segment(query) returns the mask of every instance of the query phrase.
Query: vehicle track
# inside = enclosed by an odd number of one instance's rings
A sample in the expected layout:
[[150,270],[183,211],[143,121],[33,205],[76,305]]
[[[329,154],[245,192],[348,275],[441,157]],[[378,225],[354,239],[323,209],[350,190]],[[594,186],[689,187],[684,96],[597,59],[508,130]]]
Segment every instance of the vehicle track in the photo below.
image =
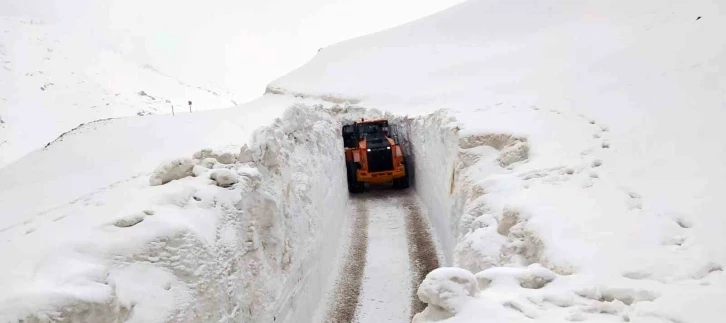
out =
[[365,201],[354,201],[355,205],[351,230],[350,242],[345,263],[342,268],[335,286],[333,303],[330,307],[325,322],[334,323],[345,323],[352,322],[355,314],[358,303],[366,261],[366,257],[368,245],[368,228],[369,216],[368,207]]
[[439,260],[436,248],[426,216],[416,195],[413,190],[395,191],[388,189],[372,189],[371,191],[351,197],[353,216],[352,221],[349,248],[334,289],[324,322],[344,323],[391,322],[410,322],[413,315],[423,310],[425,306],[416,295],[418,286],[428,273],[439,266]]
[[409,321],[415,314],[424,310],[426,306],[417,296],[417,288],[429,272],[439,267],[439,260],[435,244],[432,238],[431,231],[427,221],[423,217],[418,199],[412,195],[408,195],[404,201],[404,205],[408,213],[405,218],[406,222],[409,256],[412,269],[412,284],[411,305]]

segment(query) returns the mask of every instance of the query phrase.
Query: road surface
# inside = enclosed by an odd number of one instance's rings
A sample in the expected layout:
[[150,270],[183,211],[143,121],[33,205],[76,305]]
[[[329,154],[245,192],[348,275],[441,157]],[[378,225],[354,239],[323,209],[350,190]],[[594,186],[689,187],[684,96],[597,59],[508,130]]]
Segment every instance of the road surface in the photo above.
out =
[[409,322],[414,314],[420,312],[426,306],[414,296],[418,285],[428,272],[439,266],[439,259],[424,210],[413,190],[399,191],[387,189],[374,189],[369,192],[351,196],[351,216],[348,247],[343,264],[339,270],[335,286],[331,292],[329,304],[320,305],[326,307],[326,314],[323,321],[327,323],[360,323]]

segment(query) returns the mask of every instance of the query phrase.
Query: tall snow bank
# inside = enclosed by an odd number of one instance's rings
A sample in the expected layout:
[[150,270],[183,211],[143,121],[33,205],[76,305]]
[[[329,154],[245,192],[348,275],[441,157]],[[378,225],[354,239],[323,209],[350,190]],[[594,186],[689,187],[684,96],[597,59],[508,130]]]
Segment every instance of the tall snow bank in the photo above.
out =
[[0,321],[68,320],[102,322],[256,322],[281,320],[277,313],[306,322],[327,280],[336,252],[337,242],[345,218],[347,194],[338,122],[323,110],[305,106],[296,106],[289,109],[271,125],[256,131],[247,149],[252,161],[223,163],[232,152],[203,150],[187,159],[195,176],[177,176],[162,185],[150,186],[146,175],[120,182],[77,201],[46,212],[47,223],[37,224],[32,229],[11,228],[1,233],[16,246],[22,246],[22,252],[14,253],[3,248],[4,261],[15,265],[1,277]]
[[[495,322],[516,312],[512,319],[549,317],[554,320],[584,320],[604,316],[619,320],[659,318],[678,320],[706,321],[719,315],[720,307],[709,297],[724,294],[721,263],[703,251],[710,246],[697,243],[688,217],[646,207],[639,191],[619,185],[612,158],[607,158],[613,147],[605,144],[608,128],[586,117],[532,107],[512,107],[471,112],[466,116],[479,120],[478,129],[467,128],[444,111],[421,117],[399,118],[408,133],[416,169],[416,189],[431,212],[430,216],[450,264],[475,272],[481,290],[469,305],[458,304],[456,310],[444,309],[427,295],[418,295],[434,307],[417,317],[418,322],[467,322],[474,321]],[[667,305],[673,297],[681,297],[683,302],[700,309],[676,312]]]

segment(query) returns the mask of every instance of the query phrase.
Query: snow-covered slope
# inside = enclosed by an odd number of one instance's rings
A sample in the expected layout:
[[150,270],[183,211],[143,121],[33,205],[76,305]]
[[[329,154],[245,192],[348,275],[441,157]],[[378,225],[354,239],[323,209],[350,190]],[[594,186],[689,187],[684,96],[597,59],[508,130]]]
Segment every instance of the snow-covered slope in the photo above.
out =
[[192,108],[197,111],[236,105],[229,94],[220,91],[185,83],[162,74],[149,65],[141,66],[123,55],[103,47],[87,34],[69,26],[48,24],[28,18],[0,17],[0,166],[6,165],[27,153],[43,146],[52,141],[61,134],[83,123],[100,119],[137,115],[160,114],[172,114],[171,105],[175,106],[176,113],[189,113],[187,102],[192,100]]
[[316,0],[303,3],[284,1],[248,2],[221,0],[212,4],[166,0],[35,0],[0,2],[0,119],[0,152],[0,167],[49,142],[60,134],[84,122],[105,118],[151,113],[171,113],[171,104],[176,105],[176,113],[188,111],[187,101],[191,100],[195,111],[233,106],[259,97],[270,80],[304,63],[320,48],[347,38],[390,27],[458,3],[463,0],[367,0]]
[[[477,272],[493,267],[541,264],[559,277],[550,287],[529,291],[516,284],[517,271],[500,271],[482,274],[499,285],[484,286],[472,304],[439,305],[458,315],[451,321],[486,321],[501,312],[515,318],[621,320],[709,322],[724,316],[720,300],[726,295],[724,231],[726,222],[721,215],[721,198],[726,191],[724,129],[720,124],[726,117],[726,8],[723,3],[708,1],[585,1],[577,2],[473,0],[436,15],[392,30],[345,42],[324,50],[308,64],[270,84],[269,92],[328,99],[343,98],[399,114],[418,115],[445,108],[448,113],[407,121],[416,158],[417,190],[428,203],[452,264]],[[434,320],[434,312],[418,318]]]

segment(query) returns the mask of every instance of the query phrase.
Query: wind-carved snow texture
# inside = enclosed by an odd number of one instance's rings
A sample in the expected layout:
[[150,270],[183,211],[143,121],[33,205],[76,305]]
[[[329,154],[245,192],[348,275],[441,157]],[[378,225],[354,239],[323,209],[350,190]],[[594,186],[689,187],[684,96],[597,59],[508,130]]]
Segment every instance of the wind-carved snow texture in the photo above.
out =
[[[115,194],[124,194],[138,205],[140,194],[146,194],[145,207],[127,213],[103,228],[105,238],[100,241],[102,252],[86,248],[79,255],[74,266],[84,265],[90,269],[77,273],[63,289],[88,292],[77,294],[57,293],[53,296],[18,294],[1,302],[0,321],[45,322],[49,321],[126,322],[270,322],[284,319],[275,315],[295,317],[298,322],[308,320],[329,274],[343,222],[347,196],[339,132],[340,124],[324,110],[303,106],[296,106],[289,109],[271,125],[255,132],[251,145],[238,151],[214,151],[207,149],[190,156],[163,163],[148,179],[139,178],[120,185],[128,188],[101,192],[89,199],[109,199]],[[115,235],[136,236],[135,246],[117,245],[129,239],[120,239]],[[79,208],[72,204],[61,212],[85,211],[93,213],[94,208]],[[69,254],[62,249],[70,246],[59,246],[56,255]],[[68,266],[62,262],[50,262],[55,266]],[[39,273],[51,270],[40,267]]]

